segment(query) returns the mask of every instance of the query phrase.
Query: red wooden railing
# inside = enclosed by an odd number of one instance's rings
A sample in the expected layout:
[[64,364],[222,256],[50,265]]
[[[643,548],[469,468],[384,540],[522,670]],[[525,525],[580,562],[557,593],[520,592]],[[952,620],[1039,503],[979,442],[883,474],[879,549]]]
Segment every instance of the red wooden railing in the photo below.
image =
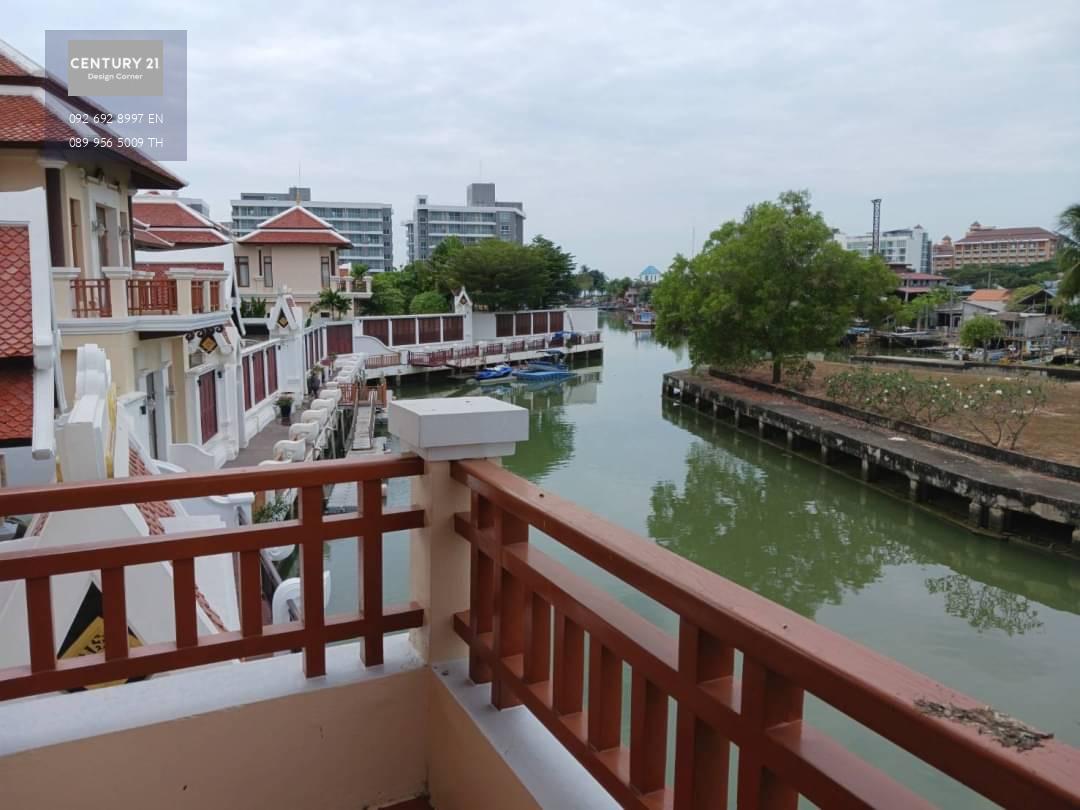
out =
[[205,313],[204,296],[204,287],[201,281],[194,280],[190,282],[191,286],[192,313],[197,314]]
[[[470,609],[454,618],[455,631],[469,644],[471,679],[492,684],[491,701],[499,709],[523,703],[622,806],[634,808],[726,808],[732,742],[738,747],[737,804],[739,808],[795,808],[800,794],[819,807],[918,808],[929,803],[802,720],[805,694],[811,694],[996,803],[1016,808],[1074,808],[1080,805],[1080,752],[1051,739],[1026,752],[1006,747],[973,726],[926,713],[927,700],[945,707],[980,709],[984,706],[541,489],[487,461],[454,461],[451,475],[472,490],[471,512],[456,516],[455,527],[471,544]],[[678,637],[674,638],[527,541],[532,526],[673,611],[678,616]],[[621,742],[624,663],[630,670],[629,746]],[[667,782],[669,699],[676,701],[673,782]],[[736,677],[736,656],[742,657],[741,677]]]
[[581,344],[593,344],[601,342],[601,333],[598,331],[591,332],[582,334],[580,340]]
[[[424,612],[416,603],[383,608],[382,534],[422,526],[425,517],[421,508],[383,509],[381,490],[383,479],[422,474],[425,463],[415,456],[384,456],[291,465],[279,468],[245,468],[208,474],[184,474],[0,491],[0,514],[27,514],[253,491],[298,489],[299,519],[230,529],[127,539],[0,553],[0,581],[25,581],[30,665],[0,670],[0,699],[10,699],[287,650],[303,649],[305,673],[310,677],[325,675],[325,645],[345,639],[362,638],[364,661],[367,666],[382,664],[385,633],[421,626]],[[58,661],[52,615],[51,578],[70,573],[101,570],[104,629],[104,652]],[[172,563],[176,641],[129,648],[124,584],[126,567],[159,562]],[[238,561],[241,630],[197,635],[195,561],[202,556],[235,553]],[[299,621],[263,626],[260,553],[263,548],[299,543],[303,614]],[[361,594],[355,613],[326,617],[323,606],[323,542],[360,536]],[[360,513],[323,516],[323,486],[342,482],[358,482]]]
[[491,343],[483,344],[482,351],[483,356],[503,355],[503,343],[499,342],[500,343]]
[[454,356],[452,350],[439,350],[427,352],[410,351],[408,361],[410,365],[428,367],[443,365]]
[[400,353],[394,352],[385,354],[367,356],[364,360],[364,369],[370,369],[381,368],[400,365],[401,361]]
[[538,350],[546,347],[546,338],[541,337],[539,338],[528,339],[525,343],[526,350]]
[[105,279],[71,279],[72,305],[72,315],[77,318],[104,317],[112,316],[109,280]]
[[177,310],[177,289],[176,280],[170,279],[141,279],[127,281],[128,305],[129,313],[135,315],[158,314],[175,314]]
[[509,353],[521,352],[525,350],[526,341],[522,340],[507,341],[506,348],[506,352]]
[[456,347],[453,350],[453,359],[458,360],[479,357],[480,351],[480,347],[477,345],[470,345],[472,346]]

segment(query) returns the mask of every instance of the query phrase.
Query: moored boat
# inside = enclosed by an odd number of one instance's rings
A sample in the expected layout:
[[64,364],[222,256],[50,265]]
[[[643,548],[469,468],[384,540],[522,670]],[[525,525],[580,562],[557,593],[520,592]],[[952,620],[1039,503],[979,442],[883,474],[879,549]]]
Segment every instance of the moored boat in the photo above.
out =
[[474,376],[474,381],[479,384],[484,385],[504,383],[511,379],[512,368],[506,363],[479,370]]
[[638,308],[634,310],[630,324],[632,329],[653,329],[655,326],[656,317],[654,312],[648,309],[642,308]]

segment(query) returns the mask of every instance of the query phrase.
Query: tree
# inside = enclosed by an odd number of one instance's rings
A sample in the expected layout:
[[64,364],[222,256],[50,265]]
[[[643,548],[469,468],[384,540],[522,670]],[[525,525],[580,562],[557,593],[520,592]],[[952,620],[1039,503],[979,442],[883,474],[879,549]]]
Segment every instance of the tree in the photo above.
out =
[[340,319],[341,316],[350,309],[351,305],[350,301],[346,296],[335,290],[327,288],[321,291],[316,302],[316,307],[321,310],[329,310],[333,315],[335,319]]
[[527,248],[538,255],[545,272],[547,288],[544,301],[540,305],[566,302],[577,296],[578,289],[574,279],[575,264],[574,256],[541,235],[537,235]]
[[939,306],[946,303],[950,300],[951,293],[943,287],[935,287],[926,293],[919,295],[896,307],[894,317],[897,325],[910,326],[918,324],[920,320],[929,321],[930,314]]
[[372,281],[372,296],[366,306],[366,310],[372,314],[394,315],[405,314],[409,300],[399,285],[400,277],[404,271],[374,274]]
[[465,249],[465,245],[458,236],[452,235],[441,240],[432,251],[430,261],[430,265],[437,276],[442,273],[456,254]]
[[368,271],[369,267],[365,263],[355,262],[351,265],[350,274],[351,278],[355,281],[360,281]]
[[1067,208],[1062,214],[1059,220],[1059,229],[1063,238],[1056,254],[1058,268],[1064,274],[1059,289],[1059,296],[1067,302],[1080,294],[1080,202]]
[[445,296],[433,290],[419,293],[410,300],[409,307],[409,314],[427,314],[444,313],[450,311],[447,301]]
[[653,301],[658,314],[658,331],[663,338],[683,333],[688,339],[692,362],[739,366],[752,363],[767,355],[771,359],[773,383],[780,382],[784,360],[835,347],[856,317],[880,318],[884,300],[896,289],[896,277],[879,257],[864,258],[839,246],[822,215],[811,210],[808,191],[783,193],[776,202],[765,202],[749,206],[741,220],[726,222],[711,234],[700,253],[691,259],[677,255],[670,271],[659,282]]
[[548,302],[550,290],[549,278],[543,251],[495,239],[486,239],[452,254],[440,276],[440,281],[450,289],[465,287],[476,306],[491,309],[539,308]]
[[961,327],[959,334],[960,344],[967,348],[983,348],[994,341],[1002,337],[1004,333],[1004,328],[1002,323],[989,316],[977,315],[964,323]]

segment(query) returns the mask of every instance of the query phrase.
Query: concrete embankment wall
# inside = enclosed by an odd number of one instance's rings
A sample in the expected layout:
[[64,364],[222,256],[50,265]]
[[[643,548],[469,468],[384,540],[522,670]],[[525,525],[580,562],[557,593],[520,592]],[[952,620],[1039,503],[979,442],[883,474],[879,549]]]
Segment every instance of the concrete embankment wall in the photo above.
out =
[[720,370],[710,369],[710,376],[750,388],[788,398],[800,403],[863,421],[872,425],[903,433],[965,453],[982,457],[997,462],[1073,481],[1080,481],[1080,467],[1031,456],[1018,452],[973,441],[948,433],[901,420],[896,420],[840,403],[801,393]]
[[737,387],[716,385],[712,380],[683,371],[664,375],[663,395],[732,422],[737,427],[756,431],[761,438],[779,442],[794,450],[814,450],[824,465],[851,464],[868,484],[887,477],[893,482],[906,483],[908,496],[915,501],[948,503],[948,511],[955,516],[959,504],[970,526],[999,534],[1015,534],[1063,547],[1080,543],[1080,483],[1051,478],[1029,470],[974,457],[928,442],[900,437],[793,401],[763,401],[751,391],[740,397]]
[[883,355],[854,355],[849,359],[855,363],[882,365],[894,365],[961,373],[967,372],[992,374],[996,376],[1007,376],[1028,375],[1070,382],[1080,381],[1080,368],[1064,366],[1025,364],[1003,364],[977,361],[958,361],[941,358]]

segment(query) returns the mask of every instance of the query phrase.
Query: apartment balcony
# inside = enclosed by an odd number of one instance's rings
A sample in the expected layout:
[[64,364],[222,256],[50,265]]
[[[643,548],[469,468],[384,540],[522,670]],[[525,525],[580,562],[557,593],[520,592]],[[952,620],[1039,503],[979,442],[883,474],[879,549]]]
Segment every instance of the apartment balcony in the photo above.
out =
[[175,331],[196,329],[220,324],[229,317],[229,304],[225,291],[227,272],[180,268],[165,271],[164,276],[135,271],[126,267],[104,267],[99,278],[85,278],[79,268],[53,268],[52,272],[54,302],[61,330],[68,332],[106,332],[131,329],[142,331]]
[[[503,469],[495,460],[527,436],[528,413],[514,406],[480,397],[392,403],[390,429],[413,454],[0,491],[0,514],[52,512],[250,491],[297,489],[298,517],[282,522],[0,553],[0,583],[24,587],[27,664],[0,673],[0,782],[10,807],[382,807],[424,794],[434,808],[723,808],[795,808],[801,795],[819,807],[928,807],[923,797],[803,718],[809,696],[991,801],[1013,808],[1067,808],[1080,803],[1080,752],[1049,738],[1026,750],[1004,744],[966,716],[984,716],[986,706],[877,654]],[[100,651],[58,661],[55,586],[66,574],[100,571],[104,629]],[[129,633],[127,575],[135,566],[170,565],[174,587],[165,595],[174,641],[143,645]],[[198,634],[196,572],[200,558],[223,553],[237,559],[240,630]],[[260,599],[260,553],[286,544],[298,544],[301,598],[297,620],[268,625]],[[327,616],[324,606],[323,544],[357,537],[360,587],[351,613]],[[386,547],[409,543],[407,597],[391,605],[383,561]],[[355,481],[359,506],[355,513],[324,514],[323,487]],[[632,599],[623,600],[560,562],[570,553],[584,558]],[[380,496],[383,481],[410,478],[413,505],[388,509]],[[670,631],[641,617],[627,605],[646,597],[670,609]],[[145,681],[69,694],[61,691],[134,678]]]

